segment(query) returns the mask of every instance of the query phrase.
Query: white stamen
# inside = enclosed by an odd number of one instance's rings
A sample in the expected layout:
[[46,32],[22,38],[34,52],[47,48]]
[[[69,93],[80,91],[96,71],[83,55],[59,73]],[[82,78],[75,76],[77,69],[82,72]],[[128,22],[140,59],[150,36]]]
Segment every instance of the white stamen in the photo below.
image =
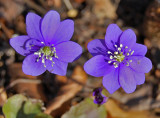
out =
[[52,61],[52,68],[54,63],[55,64],[56,63]]
[[117,47],[117,45],[115,45],[113,46]]
[[116,69],[118,66],[116,62],[113,63],[113,64]]
[[44,67],[46,67],[45,63],[44,62]]
[[37,63],[39,60],[39,56],[37,59]]
[[108,61],[109,65],[112,61]]
[[123,46],[121,43],[120,45],[121,49]]
[[119,52],[115,52],[113,53],[117,55],[118,53]]
[[133,55],[134,51],[133,52],[132,50],[131,55]]
[[129,53],[127,53],[127,56],[129,56]]
[[119,52],[121,49],[122,48],[118,48]]
[[113,59],[113,56],[111,54],[110,59]]
[[49,57],[49,60],[52,61],[52,57]]
[[54,54],[56,59],[57,58],[59,57],[55,54],[57,53]]
[[129,63],[127,62],[126,66],[129,66]]
[[129,46],[125,46],[126,50],[128,47]]
[[132,49],[129,49],[129,53],[131,50]]
[[41,57],[41,53],[39,53],[39,57]]
[[132,60],[129,60],[129,62],[132,62]]
[[[52,63],[52,67],[54,63],[55,64],[54,60],[53,62],[53,57],[58,58],[57,54],[56,56],[56,50],[54,46],[53,48],[51,47],[49,47],[51,52],[49,54],[45,52],[44,47],[43,47],[41,48],[40,49],[40,50],[36,52],[34,52],[34,55],[38,55],[38,57],[36,61],[38,62],[41,57],[41,60],[44,65],[44,67],[46,67],[45,62],[46,59],[49,59]],[[45,42],[40,42],[43,43]],[[53,44],[51,45],[53,46]]]
[[44,44],[44,42],[41,42],[41,44]]
[[109,51],[106,53],[111,54],[113,53]]
[[42,63],[45,63],[45,59],[43,57],[42,59]]
[[39,55],[39,52],[34,52],[34,55]]

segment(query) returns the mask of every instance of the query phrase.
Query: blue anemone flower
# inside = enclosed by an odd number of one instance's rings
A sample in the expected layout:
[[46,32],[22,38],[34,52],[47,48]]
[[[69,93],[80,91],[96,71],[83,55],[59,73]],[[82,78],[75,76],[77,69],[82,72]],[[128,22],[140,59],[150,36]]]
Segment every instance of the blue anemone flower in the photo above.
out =
[[60,21],[60,15],[55,11],[51,10],[42,18],[39,16],[33,13],[29,13],[26,17],[26,26],[27,34],[29,35],[18,36],[11,39],[10,40],[10,45],[20,54],[26,57],[23,62],[22,69],[24,73],[29,75],[36,76],[37,76],[43,73],[47,70],[52,73],[60,75],[65,75],[66,73],[67,67],[69,62],[72,62],[80,56],[82,52],[82,50],[81,46],[74,42],[70,41],[74,31],[74,23],[73,21],[68,19],[63,21]]
[[145,81],[145,73],[147,73],[151,70],[152,66],[150,59],[146,58],[145,55],[147,51],[147,47],[144,45],[136,43],[136,36],[134,32],[130,29],[124,31],[124,32],[115,24],[110,24],[107,29],[106,31],[105,40],[101,39],[96,39],[90,42],[89,41],[88,48],[89,51],[94,57],[87,61],[84,66],[84,70],[89,74],[96,77],[100,77],[103,76],[103,82],[102,80],[103,85],[111,94],[121,87],[123,88],[126,93],[131,93],[135,91],[137,85],[143,84]]

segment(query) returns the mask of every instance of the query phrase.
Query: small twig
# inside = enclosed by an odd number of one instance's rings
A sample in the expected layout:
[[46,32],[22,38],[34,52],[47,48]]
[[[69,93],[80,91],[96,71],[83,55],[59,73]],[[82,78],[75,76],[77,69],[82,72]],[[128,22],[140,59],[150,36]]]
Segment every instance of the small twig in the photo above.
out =
[[68,10],[74,9],[73,8],[73,7],[69,0],[63,0]]
[[25,3],[30,7],[34,9],[38,12],[44,15],[47,11],[45,9],[38,5],[33,2],[34,1],[28,0],[24,0]]
[[9,40],[12,36],[12,34],[9,30],[5,25],[5,24],[0,22],[0,29],[2,29],[8,38]]

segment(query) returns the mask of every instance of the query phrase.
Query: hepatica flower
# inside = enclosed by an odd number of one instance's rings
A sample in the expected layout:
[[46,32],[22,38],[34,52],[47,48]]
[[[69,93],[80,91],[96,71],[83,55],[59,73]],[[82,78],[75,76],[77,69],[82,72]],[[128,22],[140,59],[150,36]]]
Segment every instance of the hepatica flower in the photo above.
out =
[[51,72],[52,73],[60,75],[65,75],[66,73],[68,63],[73,61],[78,57],[79,57],[82,52],[82,48],[77,43],[70,41],[74,31],[74,22],[71,20],[65,20],[61,22],[59,14],[55,11],[51,10],[42,18],[39,16],[33,13],[28,13],[27,17],[26,18],[26,26],[27,34],[29,35],[20,36],[10,39],[10,43],[13,48],[20,54],[26,57],[23,62],[22,69],[24,73],[30,75],[35,76],[39,75],[43,73],[47,70]]
[[116,24],[112,24],[108,26],[105,37],[105,40],[101,39],[96,39],[92,41],[88,44],[88,49],[89,51],[94,57],[85,63],[84,68],[87,73],[91,75],[96,77],[100,77],[103,76],[103,82],[102,80],[103,85],[111,94],[121,87],[123,88],[126,93],[131,93],[135,91],[137,85],[143,84],[145,80],[145,73],[147,73],[151,70],[152,66],[152,65],[151,61],[147,58],[145,56],[147,49],[144,45],[136,43],[136,36],[134,32],[130,29],[126,30],[123,33],[122,31]]
[[94,88],[93,95],[94,97],[95,95],[94,103],[97,104],[101,105],[105,103],[108,99],[105,95],[102,94],[102,88],[96,88],[95,90]]

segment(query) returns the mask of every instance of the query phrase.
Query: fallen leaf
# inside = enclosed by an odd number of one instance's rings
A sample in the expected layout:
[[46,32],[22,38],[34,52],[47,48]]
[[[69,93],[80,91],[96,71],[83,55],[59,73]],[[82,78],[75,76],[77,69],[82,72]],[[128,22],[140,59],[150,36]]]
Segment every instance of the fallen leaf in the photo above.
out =
[[106,102],[105,106],[107,111],[107,112],[110,116],[112,118],[155,118],[157,117],[153,117],[155,116],[147,111],[131,111],[133,110],[126,111],[120,108],[116,102],[114,100],[110,99]]
[[78,65],[79,66],[76,66],[71,76],[72,79],[83,84],[85,84],[88,77],[82,66]]
[[64,76],[56,75],[55,79],[57,80],[60,85],[65,85],[66,84],[68,79],[66,78],[68,77]]
[[9,71],[8,71],[10,76],[12,79],[21,78],[34,79],[38,78],[36,76],[32,76],[24,74],[22,70],[22,63],[14,63],[8,66],[9,67]]
[[67,107],[68,106],[63,104],[70,102],[71,99],[81,90],[82,90],[83,86],[86,82],[87,76],[85,72],[81,66],[76,66],[71,76],[70,82],[67,84],[61,87],[56,98],[54,98],[50,103],[49,101],[47,108],[46,106],[46,110],[45,113],[50,114],[52,114],[52,116],[56,116],[58,113],[58,115],[62,114],[68,110]]
[[4,116],[2,115],[0,115],[0,118],[4,118]]
[[[63,105],[62,107],[63,103],[64,103],[68,101],[76,95],[76,93],[78,93],[82,88],[82,86],[76,83],[71,83],[66,85],[65,85],[61,88],[57,97],[55,98],[50,102],[49,101],[47,108],[46,106],[46,111],[44,112],[48,114],[52,114],[56,115],[56,113],[53,112],[57,111],[55,110],[59,111],[61,110],[59,109],[64,109]],[[57,115],[58,114],[60,113],[57,113]],[[57,110],[58,108],[59,110]]]
[[2,5],[0,9],[0,13],[2,13],[2,17],[3,15],[5,19],[9,22],[10,22],[15,19],[18,15],[20,15],[24,9],[23,2],[23,0],[16,0],[18,1],[12,0],[0,0],[0,4]]
[[110,0],[94,0],[95,3],[94,4],[93,11],[98,18],[102,19],[106,17],[111,19],[115,19],[117,17],[116,12],[116,7],[112,4]]
[[78,3],[81,3],[87,1],[85,0],[74,0]]
[[7,95],[6,92],[5,92],[3,87],[1,87],[0,90],[0,106],[4,106],[3,105],[7,99]]
[[13,82],[17,81],[17,82],[13,88],[17,93],[21,93],[25,94],[30,97],[32,98],[39,99],[44,100],[42,101],[47,101],[47,99],[44,93],[43,87],[41,82],[42,81],[37,79],[37,80],[22,79],[21,79],[18,79]]

